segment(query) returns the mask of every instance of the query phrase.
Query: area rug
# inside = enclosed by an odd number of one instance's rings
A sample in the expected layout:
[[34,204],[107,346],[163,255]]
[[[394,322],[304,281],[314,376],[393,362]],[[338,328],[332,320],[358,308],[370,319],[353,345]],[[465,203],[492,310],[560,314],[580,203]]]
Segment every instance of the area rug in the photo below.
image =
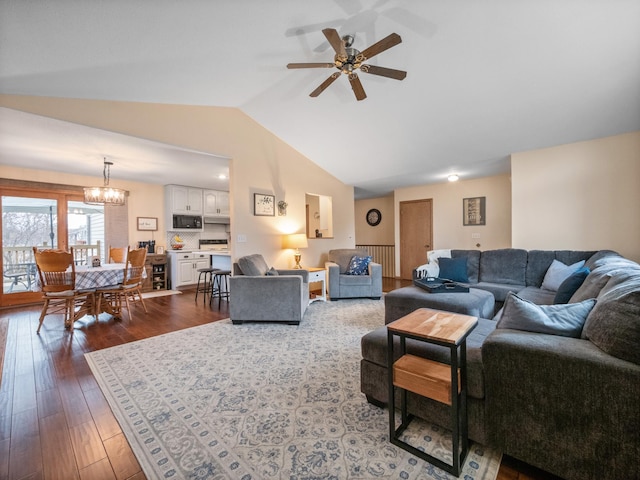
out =
[[[342,300],[338,302],[315,302],[310,305],[300,325],[257,323],[233,325],[228,319],[90,353],[85,356],[148,479],[295,479],[304,480],[383,479],[449,479],[456,478],[388,442],[388,411],[368,404],[359,387],[360,338],[383,323],[384,302],[374,300]],[[414,420],[408,441],[451,463],[451,438],[446,430]],[[500,453],[473,443],[460,478],[495,480],[501,459]]]
[[143,299],[159,297],[180,294],[182,294],[182,291],[176,290],[164,290],[160,291],[143,292],[142,296]]

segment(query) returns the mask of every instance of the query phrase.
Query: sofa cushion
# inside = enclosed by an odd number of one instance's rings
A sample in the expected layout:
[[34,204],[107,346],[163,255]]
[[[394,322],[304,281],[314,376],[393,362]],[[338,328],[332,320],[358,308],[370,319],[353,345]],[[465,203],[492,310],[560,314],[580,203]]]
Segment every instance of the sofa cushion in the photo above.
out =
[[[513,249],[508,248],[504,249],[482,251],[480,258],[479,282],[487,282],[491,284],[508,284],[522,286],[526,286],[527,251],[522,249]],[[497,296],[495,300],[499,300]]]
[[585,261],[583,260],[570,265],[567,265],[559,261],[554,259],[546,273],[542,283],[542,288],[553,291],[557,291],[561,283],[573,273],[584,266]]
[[245,256],[238,259],[238,264],[243,274],[249,276],[265,276],[269,268],[261,254],[253,254],[251,255]]
[[328,261],[338,264],[340,268],[339,269],[340,274],[345,274],[348,270],[351,258],[355,255],[363,257],[367,256],[368,254],[367,250],[363,249],[334,249],[329,251],[328,257]]
[[587,319],[584,329],[584,336],[601,349],[611,355],[640,365],[640,269],[631,271],[618,271],[609,280],[598,297],[598,303]]
[[481,251],[477,250],[451,250],[451,258],[467,257],[467,273],[468,283],[478,283],[479,279],[479,275],[480,261]]
[[586,267],[582,267],[573,273],[562,282],[558,288],[553,303],[556,304],[564,304],[568,303],[573,295],[586,279],[590,272],[590,270]]
[[597,298],[601,290],[609,280],[611,277],[611,271],[604,269],[597,269],[590,272],[587,276],[584,281],[572,296],[569,301],[569,303],[576,303],[591,298]]
[[508,294],[512,292],[517,293],[526,287],[524,284],[517,285],[511,284],[507,284],[486,282],[482,281],[472,287],[484,290],[492,293],[494,297],[496,302],[504,302]]
[[554,259],[556,259],[554,251],[546,250],[531,250],[528,252],[526,276],[526,285],[531,286],[540,287],[547,271]]
[[530,301],[538,305],[550,305],[554,304],[556,293],[537,287],[529,286],[519,291],[518,290],[517,295],[521,298]]
[[585,265],[587,267],[592,271],[597,267],[596,263],[607,258],[624,258],[621,255],[614,251],[610,250],[600,250],[594,254],[586,260]]
[[586,319],[596,302],[595,298],[574,304],[550,305],[537,305],[514,294],[510,294],[505,301],[502,314],[495,328],[504,329],[511,329],[577,338],[580,337]]
[[339,278],[340,285],[345,286],[357,286],[372,285],[372,277],[369,275],[354,275],[342,274]]
[[445,257],[439,259],[439,277],[445,279],[465,283],[469,281],[467,274],[467,257],[451,258],[443,258]]
[[347,275],[367,275],[369,263],[371,262],[372,258],[371,256],[360,256],[354,255],[350,260],[348,268],[346,272]]

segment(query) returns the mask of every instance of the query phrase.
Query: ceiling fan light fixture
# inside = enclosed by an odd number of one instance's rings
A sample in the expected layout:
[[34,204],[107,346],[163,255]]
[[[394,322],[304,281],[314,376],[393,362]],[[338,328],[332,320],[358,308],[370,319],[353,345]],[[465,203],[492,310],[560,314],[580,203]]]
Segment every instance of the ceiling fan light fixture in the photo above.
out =
[[110,167],[114,163],[108,161],[104,158],[103,176],[104,180],[104,185],[101,187],[84,187],[84,203],[94,205],[110,205],[121,206],[125,204],[126,191],[121,189],[115,188],[109,186],[110,172]]

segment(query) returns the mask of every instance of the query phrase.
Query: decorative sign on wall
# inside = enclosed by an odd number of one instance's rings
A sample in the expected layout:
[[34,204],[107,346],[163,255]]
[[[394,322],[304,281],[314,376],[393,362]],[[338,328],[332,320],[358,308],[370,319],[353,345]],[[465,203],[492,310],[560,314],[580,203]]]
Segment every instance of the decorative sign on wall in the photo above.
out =
[[486,225],[486,215],[485,211],[486,207],[486,197],[475,197],[471,198],[463,198],[463,226],[469,226]]
[[275,197],[274,195],[254,193],[254,216],[275,216]]
[[155,217],[137,217],[137,231],[158,231],[158,219]]

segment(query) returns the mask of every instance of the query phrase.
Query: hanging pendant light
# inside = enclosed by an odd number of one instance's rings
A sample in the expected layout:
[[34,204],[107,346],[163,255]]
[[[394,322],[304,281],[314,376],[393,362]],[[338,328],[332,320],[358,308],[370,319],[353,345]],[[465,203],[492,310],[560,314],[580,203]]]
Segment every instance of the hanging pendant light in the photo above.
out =
[[110,167],[114,162],[107,161],[104,157],[104,166],[103,170],[104,186],[100,187],[84,187],[84,203],[96,205],[124,205],[125,201],[125,190],[109,187],[110,171]]

